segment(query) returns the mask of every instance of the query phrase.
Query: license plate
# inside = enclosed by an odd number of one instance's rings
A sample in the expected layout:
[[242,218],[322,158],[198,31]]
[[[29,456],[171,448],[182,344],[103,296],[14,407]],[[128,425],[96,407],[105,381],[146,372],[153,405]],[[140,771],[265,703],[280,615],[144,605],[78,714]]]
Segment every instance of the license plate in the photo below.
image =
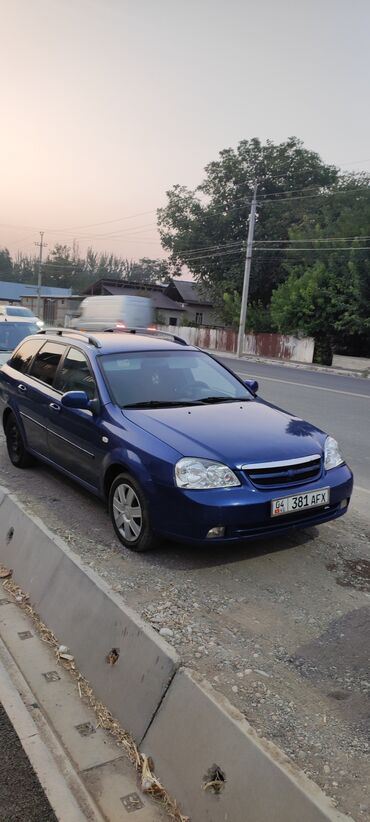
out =
[[271,516],[280,516],[285,514],[298,512],[308,508],[312,508],[327,505],[330,499],[330,488],[324,488],[313,491],[303,491],[302,493],[273,500],[271,504]]

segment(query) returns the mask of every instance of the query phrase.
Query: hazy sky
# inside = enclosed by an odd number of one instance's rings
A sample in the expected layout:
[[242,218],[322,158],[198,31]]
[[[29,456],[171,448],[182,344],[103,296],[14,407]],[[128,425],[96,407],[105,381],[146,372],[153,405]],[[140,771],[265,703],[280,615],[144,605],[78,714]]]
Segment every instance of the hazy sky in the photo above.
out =
[[[1,47],[0,52],[0,244],[30,252],[41,228],[50,247],[58,240],[70,242],[77,237],[83,251],[88,243],[132,257],[160,255],[160,246],[155,225],[155,209],[165,202],[165,191],[177,182],[193,187],[200,182],[205,164],[216,157],[220,150],[254,136],[281,141],[294,134],[328,161],[354,169],[370,168],[369,44],[370,0],[191,0],[0,0]],[[142,212],[151,213],[111,223],[107,222]]]

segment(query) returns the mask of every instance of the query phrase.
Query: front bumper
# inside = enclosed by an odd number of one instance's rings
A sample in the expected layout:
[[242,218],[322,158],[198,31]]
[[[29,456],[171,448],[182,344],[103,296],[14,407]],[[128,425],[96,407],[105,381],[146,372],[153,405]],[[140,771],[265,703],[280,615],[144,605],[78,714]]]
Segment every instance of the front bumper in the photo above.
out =
[[[346,512],[352,491],[353,483],[353,476],[348,466],[343,465],[322,474],[319,480],[302,485],[290,486],[262,490],[254,488],[249,482],[235,488],[193,491],[187,491],[175,487],[157,486],[155,496],[151,506],[151,521],[155,530],[165,536],[176,540],[206,544],[232,542],[283,533],[294,528],[308,527],[337,518]],[[330,503],[326,506],[308,509],[276,518],[271,518],[271,501],[279,497],[301,494],[306,490],[313,491],[325,487],[330,487]],[[226,529],[223,537],[207,538],[208,530],[221,525]]]

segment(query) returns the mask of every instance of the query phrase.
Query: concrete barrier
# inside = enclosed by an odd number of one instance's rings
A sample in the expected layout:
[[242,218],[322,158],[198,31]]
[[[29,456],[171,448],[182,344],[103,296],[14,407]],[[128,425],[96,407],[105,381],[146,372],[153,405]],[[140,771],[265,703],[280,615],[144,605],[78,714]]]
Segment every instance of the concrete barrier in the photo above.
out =
[[[190,812],[192,822],[226,822],[321,822],[339,822],[349,818],[337,812],[319,788],[305,777],[276,746],[258,738],[240,712],[221,695],[215,692],[209,683],[189,670],[179,669],[142,743],[142,752],[152,756],[156,773],[186,812]],[[216,776],[216,785],[210,785]]]
[[343,369],[359,371],[368,372],[370,373],[370,359],[366,358],[337,355],[333,355],[332,366]]
[[[82,564],[61,539],[50,532],[39,519],[28,514],[13,495],[0,487],[0,562],[13,569],[14,580],[30,597],[31,604],[62,643],[68,645],[82,674],[86,676],[97,695],[154,761],[156,772],[193,822],[298,822],[339,822],[348,818],[337,812],[317,786],[312,783],[273,745],[258,738],[239,711],[193,672],[180,669],[177,653],[119,599],[97,575]],[[113,647],[120,655],[112,666],[106,659]]]
[[[37,518],[29,516],[12,495],[0,488],[0,562],[13,569],[15,582],[29,594],[32,605],[45,623],[72,652],[80,671],[91,683],[98,698],[105,703],[138,743],[142,739],[158,707],[179,664],[177,653],[113,593],[97,574],[83,565],[62,540],[55,536]],[[112,648],[117,649],[119,656],[115,664],[109,664],[107,657]]]

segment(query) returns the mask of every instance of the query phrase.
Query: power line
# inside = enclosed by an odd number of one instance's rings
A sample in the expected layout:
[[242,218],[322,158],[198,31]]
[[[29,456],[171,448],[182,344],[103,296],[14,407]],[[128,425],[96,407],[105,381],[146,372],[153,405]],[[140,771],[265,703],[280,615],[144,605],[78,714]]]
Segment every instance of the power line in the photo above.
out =
[[310,195],[303,195],[299,197],[284,197],[279,200],[275,200],[265,199],[262,204],[269,203],[273,204],[276,203],[280,204],[293,201],[314,198],[318,197],[335,196],[351,194],[352,193],[363,194],[365,191],[370,193],[370,186],[364,188],[364,187],[357,186],[356,188],[352,189],[337,189],[325,191]]
[[[116,222],[120,222],[126,219],[131,219],[135,218],[139,216],[143,216],[147,214],[156,213],[156,209],[150,210],[141,212],[134,214],[128,215],[110,220],[93,223],[74,226],[67,226],[67,230],[72,229],[86,228],[93,227],[101,225],[105,225],[112,224]],[[62,231],[65,229],[59,229]]]
[[370,237],[359,235],[348,237],[338,237],[340,236],[332,237],[315,238],[291,239],[285,239],[263,240],[257,240],[253,242],[257,243],[292,243],[319,242],[340,241],[351,241],[362,240],[360,241],[370,240]]
[[322,247],[318,248],[309,247],[303,248],[302,247],[296,248],[285,248],[271,247],[269,248],[259,247],[254,250],[258,251],[273,252],[294,253],[307,252],[317,252],[321,253],[323,251],[344,251],[349,252],[353,251],[366,250],[370,251],[370,246],[341,246],[337,247],[329,246],[325,248]]

